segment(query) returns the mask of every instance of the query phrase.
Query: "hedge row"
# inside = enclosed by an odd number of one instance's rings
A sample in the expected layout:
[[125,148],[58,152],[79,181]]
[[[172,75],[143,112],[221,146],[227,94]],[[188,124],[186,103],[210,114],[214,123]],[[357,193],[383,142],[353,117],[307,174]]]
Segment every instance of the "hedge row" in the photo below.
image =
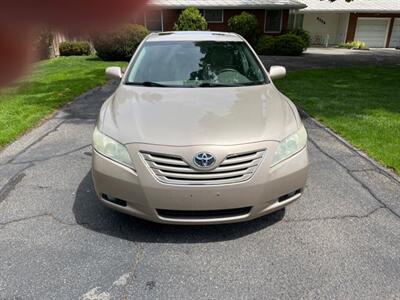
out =
[[150,32],[143,26],[139,25],[128,25],[113,33],[107,33],[93,37],[93,44],[97,54],[97,56],[104,60],[118,60],[129,61],[134,53],[136,49],[141,42]]
[[257,54],[268,55],[300,55],[310,44],[310,37],[309,33],[301,29],[295,29],[287,32],[286,34],[276,37],[264,35],[260,35],[259,24],[257,18],[253,15],[247,12],[242,12],[241,14],[230,18],[228,22],[229,30],[239,34],[245,38],[251,44],[255,46]]
[[266,35],[261,37],[258,41],[255,48],[256,52],[260,55],[279,55],[296,56],[301,55],[305,48],[304,46],[304,42],[300,36],[290,33],[274,37]]
[[[258,54],[267,55],[271,54],[278,55],[299,55],[310,45],[310,36],[306,31],[299,29],[290,31],[286,34],[276,37],[260,35],[260,27],[257,18],[253,15],[247,12],[243,12],[239,15],[231,17],[228,21],[229,30],[239,34],[245,38],[249,43],[255,47]],[[127,25],[118,31],[97,36],[93,38],[93,44],[97,54],[102,60],[124,60],[129,61],[139,44],[150,32],[142,25]],[[175,30],[207,30],[207,22],[196,8],[190,7],[183,11],[174,27]]]
[[73,56],[90,55],[92,52],[91,46],[88,42],[82,41],[66,41],[61,43],[59,47],[60,55],[63,56]]

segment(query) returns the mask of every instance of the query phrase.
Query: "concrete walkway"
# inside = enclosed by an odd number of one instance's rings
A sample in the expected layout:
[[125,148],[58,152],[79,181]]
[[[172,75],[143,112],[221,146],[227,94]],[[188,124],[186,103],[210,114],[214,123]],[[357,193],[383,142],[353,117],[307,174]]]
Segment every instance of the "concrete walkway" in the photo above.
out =
[[285,211],[247,223],[218,226],[183,227],[154,224],[123,215],[105,208],[96,199],[90,175],[91,159],[91,136],[96,116],[102,102],[112,93],[115,85],[109,84],[82,95],[71,105],[0,153],[0,299],[222,299],[267,298],[294,299],[307,298],[329,299],[400,299],[400,185],[397,178],[393,177],[341,141],[311,119],[304,119],[310,136],[309,145],[311,161],[310,175],[304,197]]
[[365,66],[371,65],[371,66],[394,65],[400,66],[400,50],[391,49],[354,50],[333,48],[308,48],[302,56],[286,57],[288,56],[261,56],[261,59],[268,68],[272,65],[283,65],[290,71],[305,69],[331,67]]

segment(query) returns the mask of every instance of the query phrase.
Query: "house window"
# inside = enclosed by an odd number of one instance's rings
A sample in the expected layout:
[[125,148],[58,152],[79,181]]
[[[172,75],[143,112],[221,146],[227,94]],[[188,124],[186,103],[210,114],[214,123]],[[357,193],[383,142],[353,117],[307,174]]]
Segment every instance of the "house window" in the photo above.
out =
[[289,30],[294,29],[302,29],[303,25],[304,14],[290,13],[289,15],[288,24],[288,28]]
[[206,9],[204,10],[203,11],[203,15],[207,22],[210,23],[223,23],[224,15],[224,11],[221,9],[209,9],[211,10]]
[[265,15],[265,22],[264,31],[267,33],[280,33],[282,29],[282,10],[266,10]]
[[297,29],[301,29],[303,28],[304,14],[298,14],[296,15],[295,24],[295,28]]
[[145,16],[145,27],[150,31],[158,32],[159,31],[163,31],[163,14],[161,10],[152,10],[146,12],[144,18]]

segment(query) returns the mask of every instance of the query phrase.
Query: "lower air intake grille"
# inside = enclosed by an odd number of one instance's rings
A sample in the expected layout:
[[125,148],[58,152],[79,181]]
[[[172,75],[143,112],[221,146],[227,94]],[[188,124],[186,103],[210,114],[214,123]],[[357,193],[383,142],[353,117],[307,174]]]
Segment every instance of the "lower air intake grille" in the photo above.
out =
[[205,185],[226,184],[239,182],[247,180],[251,178],[262,160],[266,150],[266,149],[228,155],[217,168],[207,171],[198,170],[194,168],[179,156],[165,154],[145,152],[140,153],[155,176],[162,182],[172,184],[191,185],[195,184],[200,185]]
[[242,208],[229,209],[219,210],[202,210],[198,211],[176,210],[170,210],[158,209],[157,212],[160,217],[175,219],[202,219],[221,218],[234,217],[248,214],[252,207],[244,207]]

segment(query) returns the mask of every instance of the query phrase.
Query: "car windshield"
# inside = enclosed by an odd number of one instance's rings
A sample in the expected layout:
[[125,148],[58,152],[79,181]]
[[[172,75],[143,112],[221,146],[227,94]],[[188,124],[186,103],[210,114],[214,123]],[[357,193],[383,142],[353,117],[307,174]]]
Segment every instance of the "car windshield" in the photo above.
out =
[[148,42],[141,48],[134,61],[127,75],[126,84],[163,87],[208,87],[237,86],[258,85],[268,83],[267,79],[253,53],[245,42],[193,41],[173,41],[167,42]]

